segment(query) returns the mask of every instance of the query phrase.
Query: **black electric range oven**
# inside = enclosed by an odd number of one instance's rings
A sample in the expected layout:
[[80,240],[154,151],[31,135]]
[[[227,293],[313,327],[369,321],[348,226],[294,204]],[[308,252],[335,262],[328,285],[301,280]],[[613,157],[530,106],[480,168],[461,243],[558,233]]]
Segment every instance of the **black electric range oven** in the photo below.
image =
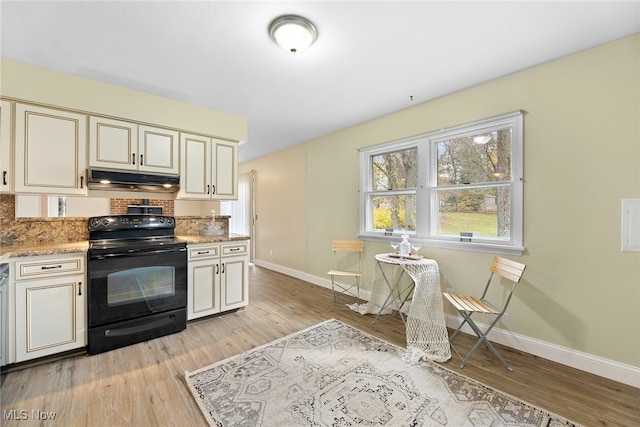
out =
[[187,318],[187,260],[186,243],[177,241],[174,236],[175,220],[172,216],[143,215],[117,215],[90,218],[88,224],[89,232],[87,306],[88,320],[88,354],[95,354],[184,330]]

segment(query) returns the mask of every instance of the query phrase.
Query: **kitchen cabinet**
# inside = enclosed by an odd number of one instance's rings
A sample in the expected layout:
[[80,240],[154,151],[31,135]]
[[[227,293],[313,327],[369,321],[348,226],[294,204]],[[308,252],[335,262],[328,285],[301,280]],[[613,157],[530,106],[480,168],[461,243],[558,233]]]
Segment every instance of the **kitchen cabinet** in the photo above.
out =
[[237,158],[238,146],[236,142],[222,140],[205,136],[186,133],[180,133],[181,157],[181,180],[179,198],[195,199],[237,200]]
[[50,193],[68,195],[85,195],[86,141],[87,117],[82,114],[51,108],[18,103],[15,106],[15,141],[14,188],[15,192]]
[[147,172],[174,175],[179,175],[179,133],[172,130],[138,124],[131,122],[95,116],[90,116],[89,121],[89,166],[95,168],[103,168],[139,172]]
[[13,168],[12,145],[12,117],[11,102],[4,100],[0,100],[0,172],[2,175],[0,178],[0,193],[11,193],[13,186]]
[[7,364],[7,336],[6,332],[7,326],[7,312],[8,284],[7,286],[9,270],[9,263],[0,264],[0,366],[3,366]]
[[83,347],[86,346],[86,303],[85,256],[71,255],[41,256],[20,258],[15,261],[13,269],[15,273],[15,363]]
[[195,319],[214,314],[240,308],[248,304],[248,241],[238,241],[220,244],[188,244],[188,320]]

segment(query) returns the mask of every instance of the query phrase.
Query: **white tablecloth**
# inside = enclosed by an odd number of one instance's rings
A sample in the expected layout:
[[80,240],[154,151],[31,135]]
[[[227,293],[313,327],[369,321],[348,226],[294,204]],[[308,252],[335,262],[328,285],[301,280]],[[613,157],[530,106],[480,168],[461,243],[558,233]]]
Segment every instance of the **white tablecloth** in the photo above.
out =
[[[418,260],[403,259],[392,257],[387,254],[377,254],[375,258],[375,272],[372,284],[370,301],[358,308],[353,306],[362,314],[378,314],[395,283],[387,282],[393,280],[395,268],[399,266],[409,275],[415,284],[413,295],[407,316],[406,326],[407,338],[407,353],[404,359],[413,364],[423,358],[440,362],[448,360],[451,356],[450,347],[443,309],[442,295],[440,289],[438,263],[434,260],[425,258]],[[391,313],[395,305],[391,304],[381,314]]]

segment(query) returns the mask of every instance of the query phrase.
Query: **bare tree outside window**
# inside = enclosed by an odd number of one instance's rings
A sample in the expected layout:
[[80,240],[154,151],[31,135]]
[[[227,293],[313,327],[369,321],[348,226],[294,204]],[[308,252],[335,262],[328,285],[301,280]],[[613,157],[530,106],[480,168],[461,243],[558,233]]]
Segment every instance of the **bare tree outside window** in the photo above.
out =
[[377,241],[390,241],[405,233],[425,246],[494,252],[498,246],[503,253],[519,255],[523,250],[523,150],[524,144],[523,127],[524,111],[515,111],[510,113],[371,147],[360,149],[360,220],[359,235]]
[[510,198],[509,183],[511,179],[511,130],[507,128],[486,133],[445,140],[437,142],[437,161],[438,225],[438,234],[458,235],[462,232],[471,232],[475,235],[491,237],[510,237]]
[[374,229],[388,229],[414,231],[416,223],[416,200],[415,193],[418,178],[417,149],[411,149],[372,156],[372,179],[374,194],[372,199],[373,205]]

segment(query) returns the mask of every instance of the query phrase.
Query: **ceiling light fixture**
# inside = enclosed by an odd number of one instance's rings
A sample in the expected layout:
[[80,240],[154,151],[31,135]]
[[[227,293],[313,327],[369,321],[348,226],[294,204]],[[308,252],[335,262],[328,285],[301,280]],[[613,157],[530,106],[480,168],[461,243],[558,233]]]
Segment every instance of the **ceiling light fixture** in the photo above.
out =
[[269,26],[269,32],[271,39],[285,50],[291,53],[300,53],[309,47],[317,38],[317,31],[315,27],[310,21],[303,17],[295,15],[285,15],[277,18],[272,21]]

